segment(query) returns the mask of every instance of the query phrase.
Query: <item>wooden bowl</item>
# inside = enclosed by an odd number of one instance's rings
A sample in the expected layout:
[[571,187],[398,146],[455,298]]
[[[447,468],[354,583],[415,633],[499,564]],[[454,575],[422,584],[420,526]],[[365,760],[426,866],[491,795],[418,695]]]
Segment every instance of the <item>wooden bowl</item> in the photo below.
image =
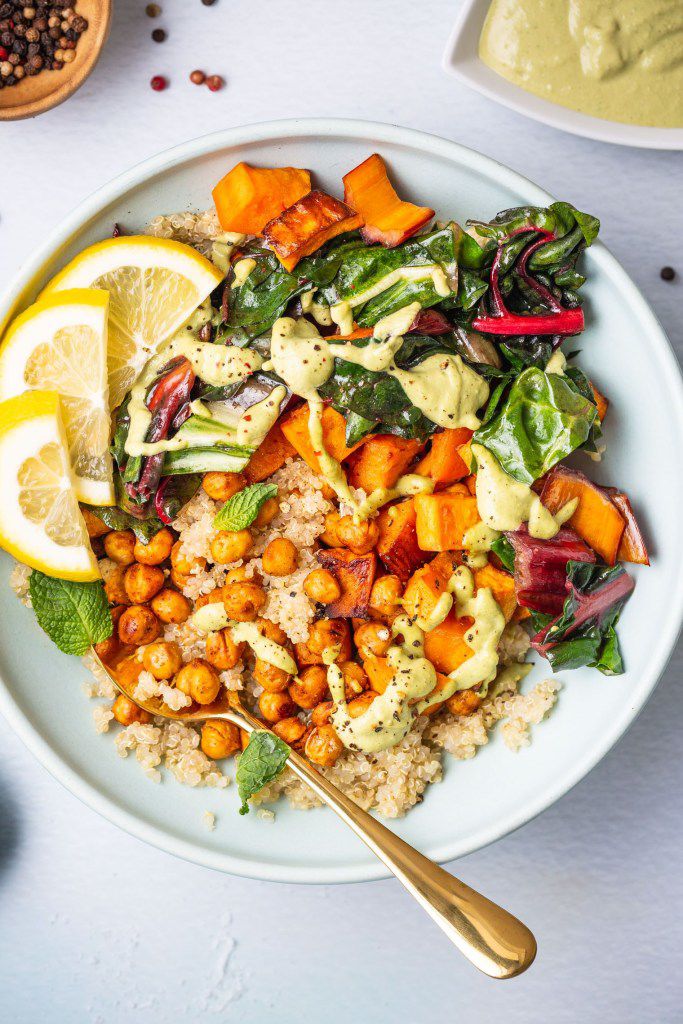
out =
[[78,41],[75,60],[58,71],[46,70],[32,77],[27,76],[15,85],[0,90],[0,121],[16,120],[35,116],[54,107],[70,97],[85,81],[95,66],[108,35],[110,26],[113,0],[77,0],[76,12],[88,20],[89,27]]

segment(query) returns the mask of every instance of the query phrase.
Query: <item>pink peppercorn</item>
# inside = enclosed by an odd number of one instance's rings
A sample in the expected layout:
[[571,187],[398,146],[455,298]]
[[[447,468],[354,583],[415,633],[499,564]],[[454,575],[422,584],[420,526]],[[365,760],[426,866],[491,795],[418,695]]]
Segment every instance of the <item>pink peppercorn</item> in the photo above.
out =
[[0,60],[4,60],[3,61],[7,59],[9,55],[9,51],[4,47],[0,46]]
[[213,75],[206,78],[206,83],[210,91],[215,92],[221,90],[224,84],[224,81],[222,77],[218,75]]
[[151,88],[155,91],[162,91],[166,89],[168,85],[168,81],[165,77],[160,75],[157,75],[152,78],[150,82]]

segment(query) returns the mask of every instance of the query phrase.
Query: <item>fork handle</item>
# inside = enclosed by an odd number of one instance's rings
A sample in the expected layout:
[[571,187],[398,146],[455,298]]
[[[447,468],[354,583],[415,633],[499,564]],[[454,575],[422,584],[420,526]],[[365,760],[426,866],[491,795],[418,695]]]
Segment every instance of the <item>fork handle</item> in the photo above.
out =
[[[296,752],[291,750],[287,765],[302,780],[335,812],[387,867],[457,947],[477,968],[491,977],[503,979],[513,977],[525,971],[533,962],[537,948],[534,936],[524,924],[511,914],[456,878],[402,840],[370,814],[361,808]],[[246,713],[228,716],[244,728],[246,722],[249,733],[255,728],[263,728],[263,724]]]

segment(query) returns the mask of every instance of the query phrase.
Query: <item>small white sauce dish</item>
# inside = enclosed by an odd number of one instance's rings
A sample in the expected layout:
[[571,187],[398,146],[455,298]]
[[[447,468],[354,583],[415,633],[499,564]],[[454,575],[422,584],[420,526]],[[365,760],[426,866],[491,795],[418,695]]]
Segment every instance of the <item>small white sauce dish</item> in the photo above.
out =
[[443,66],[468,86],[485,96],[517,112],[558,129],[599,141],[628,146],[662,150],[683,150],[683,129],[636,126],[598,118],[568,109],[527,92],[496,73],[481,60],[478,53],[479,39],[491,0],[462,0],[460,12],[444,53]]

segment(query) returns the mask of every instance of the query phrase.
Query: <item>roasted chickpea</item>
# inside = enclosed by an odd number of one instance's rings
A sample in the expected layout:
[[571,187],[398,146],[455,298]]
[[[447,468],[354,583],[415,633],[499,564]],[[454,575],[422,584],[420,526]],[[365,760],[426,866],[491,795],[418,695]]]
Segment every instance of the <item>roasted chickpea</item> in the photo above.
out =
[[170,557],[171,552],[174,542],[173,533],[167,526],[159,530],[146,544],[137,538],[134,548],[134,557],[137,562],[147,565],[159,565]]
[[266,595],[262,587],[253,582],[245,581],[226,585],[223,589],[223,602],[228,616],[237,621],[253,621],[257,618],[258,613],[265,603]]
[[163,587],[165,580],[163,571],[155,566],[133,563],[126,571],[124,583],[127,594],[133,604],[142,604],[150,601]]
[[353,635],[361,659],[365,660],[371,656],[380,657],[385,657],[393,640],[391,632],[385,625],[375,622],[367,622],[360,626]]
[[307,643],[303,642],[299,642],[294,645],[295,659],[299,668],[301,669],[307,666],[316,665],[323,665],[323,660],[322,655],[311,650]]
[[245,557],[253,546],[253,539],[249,528],[237,531],[220,530],[213,538],[209,545],[213,561],[218,564],[229,564]]
[[304,750],[307,758],[318,765],[330,767],[335,764],[343,750],[343,745],[336,732],[329,723],[315,728],[309,735],[306,741]]
[[245,647],[244,643],[235,643],[229,629],[224,629],[207,635],[205,645],[205,658],[216,670],[223,671],[236,667],[242,655]]
[[104,586],[105,591],[108,601],[111,605],[129,605],[131,602],[125,588],[125,574],[127,570],[125,566],[120,565],[116,565],[107,576]]
[[143,652],[143,667],[148,671],[158,680],[167,680],[173,677],[180,669],[182,665],[182,659],[180,649],[176,643],[162,641],[158,641],[148,645]]
[[195,658],[181,668],[175,677],[175,685],[177,689],[189,696],[196,702],[203,705],[210,704],[217,698],[221,687],[220,681],[214,668],[203,659]]
[[403,611],[400,602],[403,592],[403,586],[400,580],[393,574],[378,578],[373,585],[370,596],[369,607],[374,616],[388,625],[392,623],[395,617]]
[[289,717],[278,722],[273,725],[273,732],[289,745],[293,747],[299,746],[306,735],[307,729],[306,725],[297,717]]
[[132,530],[121,530],[109,532],[105,537],[103,542],[106,555],[111,561],[123,566],[130,566],[135,560],[134,550],[135,544],[135,536]]
[[233,755],[240,750],[240,732],[237,726],[229,722],[218,719],[206,723],[202,726],[200,743],[202,751],[209,757],[215,760],[219,760]]
[[194,602],[195,610],[202,608],[209,604],[218,603],[222,603],[223,599],[223,587],[217,587],[206,594],[202,594],[197,597]]
[[245,487],[247,482],[244,476],[240,473],[226,472],[214,472],[207,472],[203,477],[202,486],[209,497],[217,501],[226,501]]
[[118,623],[118,632],[119,638],[122,643],[138,647],[151,643],[157,639],[161,631],[159,622],[151,608],[143,605],[133,605],[125,610]]
[[317,705],[312,711],[310,716],[312,725],[316,728],[329,723],[334,706],[333,701],[329,700]]
[[187,587],[195,577],[189,574],[183,574],[174,568],[171,568],[170,575],[170,580],[179,591],[183,591],[185,587]]
[[279,510],[279,502],[277,497],[269,497],[262,505],[253,524],[257,529],[261,529],[270,524],[277,514]]
[[261,659],[256,658],[253,671],[253,675],[256,682],[265,690],[272,693],[284,692],[287,688],[292,677],[289,673]]
[[192,608],[190,601],[183,595],[176,591],[169,588],[164,588],[152,598],[151,605],[153,611],[162,622],[179,624],[185,621],[190,615]]
[[84,518],[88,535],[91,540],[97,538],[103,537],[110,532],[110,528],[88,508],[81,507],[81,512]]
[[258,699],[258,704],[259,710],[264,720],[270,723],[275,723],[284,719],[295,716],[297,708],[288,693],[263,691]]
[[312,624],[307,642],[309,648],[315,653],[323,654],[329,648],[339,648],[339,656],[335,660],[348,660],[350,656],[350,635],[348,623],[345,619],[339,618],[335,619],[320,619]]
[[447,708],[453,714],[459,716],[466,716],[472,714],[478,709],[481,704],[481,699],[473,690],[463,690],[455,692],[446,702]]
[[351,718],[356,718],[363,714],[370,706],[378,694],[370,690],[359,695],[347,702],[347,709],[348,713]]
[[286,633],[278,624],[267,619],[259,618],[257,624],[259,631],[262,635],[273,642],[290,649],[291,645]]
[[248,579],[246,566],[241,565],[233,568],[227,571],[225,577],[225,583],[242,582]]
[[174,570],[178,573],[184,576],[190,575],[195,568],[202,569],[206,567],[206,559],[203,557],[193,557],[184,553],[182,544],[179,539],[173,545],[171,551],[171,563]]
[[139,707],[124,694],[120,694],[113,703],[112,708],[115,718],[121,725],[126,726],[130,725],[134,723],[146,724],[150,722],[151,718],[150,714]]
[[120,649],[120,644],[115,626],[110,637],[103,641],[94,645],[95,652],[102,661],[106,664],[114,658]]
[[356,554],[366,554],[374,548],[379,538],[379,530],[376,522],[369,520],[356,523],[352,516],[342,516],[336,525],[336,534],[341,545],[348,548]]
[[337,600],[341,595],[341,588],[332,573],[325,569],[322,568],[313,570],[305,579],[303,587],[305,594],[312,600],[324,604],[329,604]]
[[306,710],[313,709],[328,697],[327,671],[325,667],[313,665],[307,668],[293,681],[289,688],[289,694],[298,706]]
[[296,570],[298,562],[298,551],[292,541],[286,538],[276,538],[267,545],[262,556],[262,562],[263,570],[266,574],[279,577],[289,576]]
[[345,689],[345,696],[347,701],[351,700],[369,688],[369,679],[364,669],[359,665],[352,661],[344,661],[339,666],[342,672]]
[[332,511],[325,515],[325,529],[318,539],[328,546],[335,547],[340,545],[340,541],[337,534],[337,528],[341,518],[338,512]]

